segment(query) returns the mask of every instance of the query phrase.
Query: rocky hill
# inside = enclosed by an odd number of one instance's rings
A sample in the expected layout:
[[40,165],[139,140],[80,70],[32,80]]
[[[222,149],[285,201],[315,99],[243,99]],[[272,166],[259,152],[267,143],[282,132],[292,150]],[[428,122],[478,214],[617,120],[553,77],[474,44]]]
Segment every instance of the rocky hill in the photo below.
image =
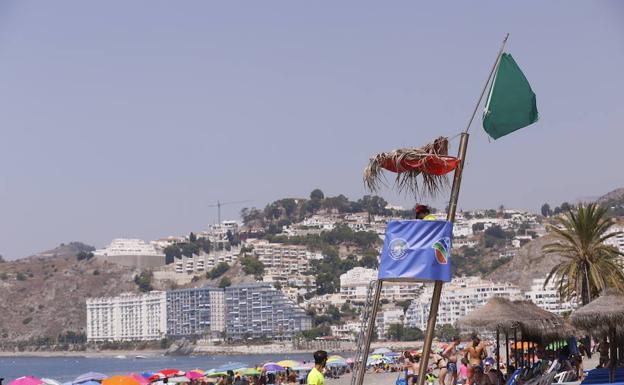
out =
[[550,236],[545,236],[533,240],[522,247],[514,257],[507,263],[499,267],[487,275],[487,278],[497,282],[510,282],[515,284],[525,290],[529,289],[534,278],[545,278],[552,268],[562,260],[561,256],[555,255],[543,256],[541,250],[545,244],[552,242],[553,238]]
[[618,188],[604,195],[597,200],[597,202],[608,208],[610,213],[613,215],[620,217],[624,216],[624,188]]
[[80,252],[91,252],[95,250],[95,247],[79,242],[71,242],[65,245],[64,243],[53,249],[41,252],[28,257],[29,259],[34,258],[44,258],[59,257],[63,258],[76,256]]
[[136,292],[137,287],[133,280],[134,272],[126,268],[92,259],[77,261],[76,252],[89,250],[89,246],[75,243],[19,260],[0,263],[0,345],[5,345],[9,342],[24,341],[47,337],[55,338],[60,334],[68,332],[85,333],[86,309],[85,301],[86,297],[115,295],[125,292]]

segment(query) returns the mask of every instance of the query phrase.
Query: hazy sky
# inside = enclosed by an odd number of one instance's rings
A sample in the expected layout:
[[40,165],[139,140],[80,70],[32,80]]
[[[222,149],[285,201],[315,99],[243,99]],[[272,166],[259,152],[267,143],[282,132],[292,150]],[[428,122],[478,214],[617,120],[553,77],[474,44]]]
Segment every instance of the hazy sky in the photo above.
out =
[[[617,1],[430,2],[330,1],[46,1],[1,1],[0,7],[0,254],[12,259],[77,239],[101,247],[115,237],[138,237],[148,239],[200,230],[216,220],[216,209],[207,207],[219,200],[253,200],[247,205],[260,207],[280,197],[305,197],[317,186],[328,195],[343,193],[354,199],[366,193],[361,174],[371,154],[398,147],[422,145],[439,135],[454,136],[464,128],[505,33],[511,33],[507,51],[513,54],[537,94],[540,122],[497,141],[489,142],[477,119],[473,127],[460,203],[462,208],[507,206],[535,210],[545,201],[555,204],[580,197],[595,196],[624,185],[622,145],[624,138],[624,3]],[[414,199],[386,191],[381,194],[390,202],[413,205]],[[224,206],[223,217],[237,217],[243,205]]]

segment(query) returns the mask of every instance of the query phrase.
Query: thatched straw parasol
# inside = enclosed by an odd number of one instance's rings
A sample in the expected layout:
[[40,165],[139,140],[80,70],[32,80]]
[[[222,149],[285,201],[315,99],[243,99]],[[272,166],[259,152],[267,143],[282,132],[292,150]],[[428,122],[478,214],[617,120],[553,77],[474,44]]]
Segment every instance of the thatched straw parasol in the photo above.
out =
[[417,195],[428,195],[433,196],[449,185],[446,174],[456,168],[459,163],[458,159],[448,155],[448,139],[440,136],[431,143],[419,148],[403,148],[377,154],[370,159],[367,167],[364,172],[364,183],[372,191],[377,191],[381,185],[385,185],[385,177],[381,171],[385,170],[397,173],[395,183],[399,191],[409,191]]
[[599,297],[588,304],[578,309],[571,314],[571,319],[574,326],[592,332],[608,333],[612,327],[618,335],[624,335],[624,295],[613,289],[609,289]]
[[569,327],[565,327],[565,323],[562,317],[541,308],[531,301],[514,301],[513,303],[525,317],[522,321],[522,332],[524,338],[545,343],[555,340],[566,338],[573,335],[573,330]]
[[599,297],[588,304],[574,311],[571,316],[572,323],[576,326],[594,334],[601,334],[609,336],[610,346],[611,367],[610,376],[610,383],[615,380],[616,359],[613,358],[617,356],[617,349],[623,347],[618,345],[618,336],[624,336],[624,295],[616,290],[612,289],[608,289]]
[[528,340],[538,342],[544,342],[565,337],[567,337],[570,329],[563,327],[564,323],[563,318],[557,315],[540,308],[531,301],[511,301],[505,298],[493,297],[482,308],[478,309],[459,319],[457,323],[460,328],[464,329],[473,330],[486,329],[495,331],[496,330],[509,332],[515,329],[519,330],[522,334],[523,340]]
[[521,320],[525,318],[523,315],[518,313],[518,310],[510,300],[503,298],[493,297],[482,307],[471,312],[457,321],[457,325],[461,328],[467,330],[477,330],[482,329],[495,330],[498,328],[504,330],[509,330],[518,327]]

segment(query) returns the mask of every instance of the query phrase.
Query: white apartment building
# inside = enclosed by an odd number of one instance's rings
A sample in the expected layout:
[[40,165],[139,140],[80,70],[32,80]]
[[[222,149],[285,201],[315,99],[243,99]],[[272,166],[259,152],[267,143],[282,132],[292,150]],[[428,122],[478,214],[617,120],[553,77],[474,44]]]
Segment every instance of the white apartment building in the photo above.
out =
[[211,252],[207,254],[203,253],[198,255],[194,254],[191,257],[183,256],[179,259],[175,257],[174,261],[174,268],[176,273],[181,274],[203,273],[212,269],[222,262],[232,265],[237,261],[241,250],[240,246],[230,247],[230,250],[211,251]]
[[332,217],[317,215],[313,215],[312,217],[304,219],[301,223],[302,226],[315,228],[323,230],[330,231],[334,229],[336,225],[336,220]]
[[143,294],[134,294],[128,293],[115,297],[90,298],[86,300],[87,312],[87,341],[113,341],[136,340],[156,340],[164,337],[167,330],[166,293],[158,290]]
[[554,313],[561,315],[565,312],[573,311],[578,306],[573,302],[566,302],[562,301],[556,289],[555,280],[551,280],[545,288],[544,286],[545,278],[541,278],[539,279],[534,279],[530,290],[525,292],[525,298],[531,301],[541,308]]
[[253,245],[253,254],[264,264],[265,272],[263,278],[264,282],[274,282],[287,283],[289,280],[301,278],[302,273],[309,271],[309,260],[312,256],[305,246],[262,242],[258,242]]
[[376,318],[376,324],[377,334],[379,338],[386,339],[388,338],[387,333],[391,324],[399,324],[403,325],[405,315],[402,308],[394,307],[385,310],[381,310],[378,314]]
[[[613,246],[617,248],[620,252],[624,252],[624,233],[612,237],[606,240],[605,244]],[[624,225],[620,224],[611,227],[609,233],[618,232],[624,232]]]
[[[518,287],[509,283],[495,283],[488,280],[484,280],[479,277],[463,277],[453,279],[450,283],[444,284],[437,319],[437,324],[450,324],[454,325],[458,319],[472,311],[486,304],[489,299],[493,297],[503,297],[513,300],[525,298]],[[425,331],[433,289],[433,284],[428,284],[421,295],[413,301],[408,310],[406,316],[406,325],[410,327],[417,327]]]
[[126,266],[142,269],[151,268],[165,265],[165,255],[159,251],[151,244],[149,244],[140,239],[129,239],[119,238],[113,240],[107,247],[94,251],[94,256],[100,260]]
[[361,321],[350,321],[340,325],[334,325],[330,326],[332,336],[336,337],[340,339],[351,341],[355,341],[357,335],[360,331],[361,327]]
[[[377,279],[378,272],[374,269],[370,269],[362,267],[355,267],[340,276],[340,295],[344,301],[355,303],[365,303],[370,283]],[[412,300],[418,296],[422,288],[422,283],[399,283],[385,282],[382,288],[381,298],[390,301]]]

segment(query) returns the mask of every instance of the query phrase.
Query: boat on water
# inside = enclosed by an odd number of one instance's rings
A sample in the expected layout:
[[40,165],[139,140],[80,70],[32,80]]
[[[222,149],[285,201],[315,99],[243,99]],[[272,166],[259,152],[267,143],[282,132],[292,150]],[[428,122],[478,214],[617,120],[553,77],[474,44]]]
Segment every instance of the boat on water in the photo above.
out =
[[125,359],[128,357],[124,355],[118,355],[114,357],[117,359]]
[[141,355],[137,355],[133,358],[138,359],[145,359],[148,357]]

